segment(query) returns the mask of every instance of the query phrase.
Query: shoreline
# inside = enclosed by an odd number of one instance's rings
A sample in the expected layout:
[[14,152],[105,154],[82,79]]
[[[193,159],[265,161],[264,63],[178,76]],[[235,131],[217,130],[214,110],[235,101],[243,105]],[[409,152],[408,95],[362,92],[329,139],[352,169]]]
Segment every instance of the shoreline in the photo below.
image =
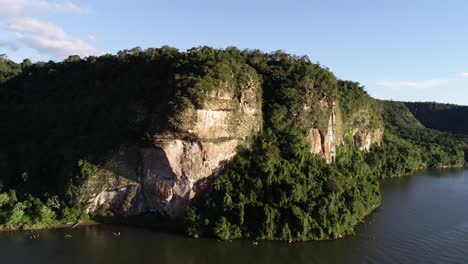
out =
[[46,230],[67,229],[73,229],[78,227],[102,225],[102,223],[90,220],[90,221],[81,222],[77,223],[64,223],[52,225],[46,227],[40,228],[32,228],[28,229],[18,228],[14,228],[0,227],[0,232],[5,232],[26,231],[33,231]]
[[[5,232],[28,231],[52,230],[63,229],[72,229],[81,227],[92,226],[105,226],[120,225],[137,228],[142,228],[156,230],[163,232],[169,232],[173,234],[180,234],[180,230],[174,227],[170,228],[163,224],[156,225],[152,224],[144,224],[145,220],[140,223],[136,222],[120,221],[103,221],[99,222],[94,220],[90,220],[78,223],[70,223],[58,224],[49,226],[42,228],[33,228],[29,229],[15,228],[0,228],[0,233]],[[361,219],[356,221],[351,227],[350,233],[342,234],[335,238],[329,237],[321,238],[323,239],[313,238],[304,240],[298,239],[289,239],[291,240],[277,238],[269,239],[260,239],[263,241],[275,241],[293,243],[303,242],[320,241],[332,241],[340,239],[346,237],[351,236],[355,234],[355,230],[358,225],[365,222],[365,219],[371,215],[374,211],[380,207],[381,203],[371,206],[368,211]],[[254,239],[246,239],[248,240],[257,241]],[[190,235],[185,237],[191,239]],[[244,238],[239,240],[245,240]]]
[[[12,228],[0,227],[0,233],[4,232],[25,231],[53,230],[58,229],[73,229],[79,227],[94,226],[103,225],[101,226],[121,225],[138,228],[144,228],[161,231],[162,232],[169,232],[173,234],[182,234],[180,226],[172,225],[168,225],[168,223],[149,223],[144,220],[144,216],[140,215],[141,216],[134,216],[137,218],[130,221],[124,218],[120,219],[105,220],[101,221],[91,220],[75,223],[64,223],[52,225],[46,227],[25,229],[21,228]],[[269,239],[260,239],[264,241],[280,241],[292,243],[293,242],[326,241],[331,241],[336,240],[350,236],[355,235],[356,228],[360,223],[365,223],[365,219],[381,206],[381,202],[369,208],[368,212],[360,219],[355,222],[351,227],[351,231],[345,234],[341,234],[337,237],[333,238],[331,237],[321,238],[323,239],[313,238],[304,240],[296,239],[289,239],[291,240],[277,238]],[[428,170],[461,169],[468,169],[468,166],[442,166],[444,167],[430,168],[425,168],[419,169],[411,174],[400,176],[383,178],[379,179],[379,182],[389,179],[408,177]],[[247,239],[250,240],[255,241],[255,239]],[[174,224],[176,222],[170,221]],[[137,219],[142,216],[143,218]],[[185,237],[189,238],[191,237],[187,236]]]

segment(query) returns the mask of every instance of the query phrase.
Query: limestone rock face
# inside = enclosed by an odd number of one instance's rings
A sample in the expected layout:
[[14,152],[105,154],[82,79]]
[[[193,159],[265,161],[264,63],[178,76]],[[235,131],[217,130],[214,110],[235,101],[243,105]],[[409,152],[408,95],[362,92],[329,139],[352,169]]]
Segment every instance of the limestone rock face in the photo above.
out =
[[[249,139],[258,134],[262,125],[261,101],[258,82],[250,81],[241,91],[236,93],[230,90],[227,84],[208,93],[201,109],[186,109],[183,115],[195,117],[195,121],[187,124],[182,124],[183,131],[163,131],[154,135],[154,145],[142,147],[130,146],[122,146],[120,151],[112,157],[108,163],[118,163],[119,166],[102,166],[95,175],[88,180],[88,187],[81,198],[90,204],[89,211],[95,211],[104,206],[124,215],[131,215],[146,212],[158,211],[171,216],[181,216],[190,200],[194,198],[199,190],[203,190],[206,179],[218,175],[237,153],[238,145],[249,145]],[[128,159],[131,155],[133,162]]]
[[140,182],[141,186],[142,201],[140,203],[140,211],[155,211],[162,210],[166,213],[173,216],[181,215],[188,203],[197,193],[195,186],[197,182],[207,177],[218,175],[225,165],[235,156],[237,147],[240,143],[238,139],[228,140],[219,143],[205,142],[193,142],[176,139],[163,142],[160,149],[148,148],[141,150],[142,158],[142,165],[141,163],[142,174]]
[[377,129],[370,130],[354,129],[353,132],[353,141],[355,145],[359,150],[364,151],[370,151],[372,145],[377,144],[375,145],[380,145],[383,139],[383,129]]
[[311,128],[308,132],[306,138],[311,147],[311,153],[315,154],[319,154],[328,164],[334,161],[336,157],[336,148],[337,142],[335,130],[336,128],[334,124],[334,115],[332,115],[329,120],[329,124],[326,132],[325,133],[321,131],[317,128]]
[[[105,164],[96,165],[90,172],[90,176],[82,189],[81,200],[88,202],[90,212],[96,211],[103,207],[109,208],[123,215],[132,215],[147,212],[159,212],[172,216],[181,216],[190,202],[198,194],[208,191],[210,187],[209,179],[218,175],[235,156],[240,145],[250,145],[249,139],[258,134],[262,127],[261,97],[260,84],[251,80],[241,89],[231,89],[228,83],[220,83],[220,87],[209,91],[199,108],[188,108],[179,114],[187,121],[176,130],[158,131],[154,136],[153,144],[144,146],[130,145],[121,145],[119,151],[109,158]],[[321,100],[316,108],[304,106],[305,118],[319,117],[317,124],[305,122],[306,137],[312,153],[320,155],[327,163],[332,163],[336,158],[337,147],[344,142],[345,135],[352,137],[353,142],[361,151],[370,151],[372,144],[381,144],[384,128],[372,126],[368,112],[364,109],[343,120],[338,103]]]
[[325,130],[315,127],[308,129],[306,138],[311,147],[310,150],[312,154],[318,154],[328,163],[333,162],[336,158],[336,148],[344,141],[345,133],[343,132],[343,128],[352,131],[353,144],[361,151],[370,151],[372,145],[380,145],[383,139],[383,127],[372,128],[370,125],[370,114],[365,110],[356,112],[351,118],[351,120],[343,121],[340,112],[339,105],[336,103],[328,104],[322,103],[321,105],[323,109],[331,107],[331,113],[328,118],[328,126]]

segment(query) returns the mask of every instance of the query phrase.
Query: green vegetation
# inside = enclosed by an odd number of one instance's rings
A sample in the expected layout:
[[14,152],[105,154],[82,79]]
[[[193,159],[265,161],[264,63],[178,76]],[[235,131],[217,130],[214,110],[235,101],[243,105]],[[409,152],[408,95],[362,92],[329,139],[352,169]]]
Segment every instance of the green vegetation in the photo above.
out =
[[320,158],[311,154],[308,145],[301,134],[288,128],[291,123],[277,124],[281,119],[274,114],[272,127],[267,129],[254,145],[253,150],[245,150],[237,156],[232,165],[223,173],[214,180],[212,192],[196,201],[187,211],[185,220],[188,234],[193,237],[204,236],[215,236],[224,240],[240,238],[301,240],[337,238],[353,232],[353,226],[373,209],[380,201],[379,185],[370,168],[364,161],[364,154],[352,149],[342,149],[335,164],[328,165]]
[[[2,56],[0,62],[0,190],[8,190],[0,195],[0,226],[8,228],[39,228],[65,222],[76,222],[86,217],[78,196],[84,184],[122,144],[131,144],[141,147],[154,147],[154,133],[165,131],[185,131],[194,120],[194,109],[200,109],[211,103],[210,95],[222,89],[240,99],[245,92],[253,92],[262,103],[263,129],[253,141],[252,148],[242,149],[227,169],[212,181],[212,192],[200,196],[188,209],[184,221],[187,233],[192,236],[214,236],[224,240],[240,238],[300,240],[337,238],[353,232],[353,226],[380,203],[379,178],[408,175],[416,170],[429,167],[463,166],[466,161],[468,145],[463,135],[456,136],[426,128],[416,119],[412,112],[424,123],[429,119],[419,117],[433,112],[421,106],[414,107],[394,102],[378,102],[370,97],[359,83],[338,80],[330,70],[312,62],[306,57],[293,56],[280,51],[267,54],[257,50],[239,50],[231,47],[224,50],[201,47],[182,52],[169,46],[156,49],[136,49],[121,51],[116,55],[82,58],[73,55],[63,62],[33,63],[27,60],[19,65]],[[332,121],[336,123],[337,155],[334,163],[328,165],[319,155],[312,155],[305,136],[311,128],[318,129],[323,140]],[[353,130],[367,131],[382,130],[385,125],[384,142],[369,152],[358,151],[353,142]],[[138,222],[136,218],[119,218],[103,206],[98,217],[101,221]],[[464,127],[448,128],[448,124],[437,121],[433,128],[462,134]],[[164,218],[146,214],[144,221],[164,223]],[[128,210],[136,191],[135,187],[123,206]]]
[[[260,81],[252,68],[246,64],[244,59],[231,56],[231,52],[203,47],[182,52],[170,47],[142,51],[138,48],[119,52],[116,56],[106,55],[81,59],[75,55],[62,62],[35,63],[24,68],[21,73],[9,78],[0,91],[0,160],[0,184],[7,189],[14,189],[23,194],[29,193],[39,197],[45,193],[51,193],[69,201],[75,199],[76,189],[81,187],[88,176],[83,174],[80,165],[80,161],[86,161],[92,164],[102,164],[120,145],[128,143],[143,146],[153,146],[153,134],[158,131],[183,129],[186,124],[191,122],[191,112],[183,109],[202,107],[203,97],[207,95],[214,86],[235,80],[240,82],[225,87],[234,88],[234,94],[238,94],[246,87],[245,82]],[[15,63],[8,61],[8,65]]]
[[[263,87],[264,99],[264,130],[251,149],[243,150],[226,170],[214,180],[212,190],[209,194],[202,196],[187,209],[185,220],[188,234],[193,237],[204,236],[214,236],[224,240],[241,238],[262,239],[308,240],[313,239],[334,239],[353,232],[353,226],[380,203],[379,183],[365,160],[365,154],[353,147],[352,138],[347,138],[347,143],[338,150],[338,155],[335,163],[328,165],[319,156],[311,154],[309,146],[305,138],[306,130],[312,127],[317,127],[323,131],[327,131],[334,103],[338,98],[344,113],[344,123],[355,124],[359,127],[376,128],[381,120],[377,105],[357,83],[337,81],[332,73],[316,64],[312,64],[307,58],[290,56],[281,52],[250,58],[251,64],[261,73],[264,83]],[[367,114],[355,115],[352,111],[361,110],[373,111],[370,118]],[[362,119],[374,121],[357,122]]]
[[448,104],[430,103],[424,103],[420,102],[416,103],[408,103],[406,102],[404,103],[415,117],[425,126],[436,130],[443,131],[455,134],[459,134],[468,135],[468,122],[465,121],[468,115],[468,106],[461,106]]
[[0,90],[2,85],[2,84],[7,81],[7,80],[20,73],[23,67],[25,67],[29,66],[31,62],[29,60],[25,60],[22,64],[18,64],[12,61],[8,60],[8,59],[5,54],[0,54]]
[[467,156],[464,153],[464,142],[457,137],[449,134],[426,128],[413,116],[404,103],[387,101],[381,101],[384,117],[386,130],[383,144],[379,147],[375,147],[373,151],[367,155],[367,161],[375,171],[380,171],[381,177],[392,177],[408,175],[419,169],[427,168],[450,167],[459,167],[465,165]]
[[0,193],[0,228],[13,229],[37,229],[44,228],[62,223],[75,222],[75,223],[89,219],[87,214],[85,214],[83,209],[75,207],[74,208],[66,207],[64,204],[60,203],[58,197],[54,196],[48,198],[46,203],[44,203],[39,199],[28,195],[22,199],[18,198],[15,190],[11,190],[8,192]]
[[[339,83],[340,88],[339,91],[339,100],[342,114],[345,121],[348,121],[346,125],[348,127],[373,129],[382,128],[383,124],[381,107],[376,100],[372,100],[363,87],[359,83],[340,80]],[[366,118],[361,118],[369,116]]]

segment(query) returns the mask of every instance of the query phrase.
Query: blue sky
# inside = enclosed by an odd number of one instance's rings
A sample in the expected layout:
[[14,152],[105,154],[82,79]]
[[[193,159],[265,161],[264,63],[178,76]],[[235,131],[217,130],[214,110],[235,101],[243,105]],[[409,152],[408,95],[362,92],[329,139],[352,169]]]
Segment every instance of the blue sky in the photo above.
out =
[[0,0],[0,53],[5,53],[13,60],[20,61],[24,58],[35,60],[60,60],[71,54],[85,55],[111,53],[139,46],[143,48],[169,45],[184,50],[195,46],[206,45],[218,48],[232,47],[259,49],[268,52],[280,49],[299,55],[308,55],[312,60],[328,67],[340,78],[357,81],[364,85],[371,95],[378,98],[412,101],[436,101],[468,105],[468,1],[462,0],[389,0],[385,1],[365,0],[314,0],[308,1],[242,0],[238,1],[190,0],[128,1],[92,0]]

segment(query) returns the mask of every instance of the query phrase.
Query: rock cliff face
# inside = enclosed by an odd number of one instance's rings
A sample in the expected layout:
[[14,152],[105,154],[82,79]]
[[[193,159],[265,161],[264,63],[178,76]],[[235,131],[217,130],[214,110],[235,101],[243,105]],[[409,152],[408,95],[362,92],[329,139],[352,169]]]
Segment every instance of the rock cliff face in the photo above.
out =
[[368,151],[370,150],[372,145],[380,145],[383,139],[383,129],[379,128],[371,130],[365,130],[357,128],[353,130],[353,141],[355,145],[359,150],[364,151]]
[[341,141],[336,139],[336,122],[335,118],[336,118],[333,112],[329,119],[328,126],[326,131],[322,131],[318,128],[310,128],[306,136],[307,140],[311,147],[311,152],[314,154],[318,154],[329,163],[333,162],[336,157],[336,150],[337,142]]
[[221,83],[219,89],[211,90],[206,96],[201,109],[187,108],[181,115],[191,117],[189,122],[182,124],[180,131],[163,131],[154,135],[154,147],[121,146],[120,150],[89,178],[83,189],[81,199],[90,203],[89,211],[94,211],[104,206],[125,215],[136,214],[144,212],[157,211],[173,216],[181,215],[190,200],[196,196],[199,190],[203,190],[206,179],[218,175],[229,161],[235,156],[240,145],[248,145],[250,138],[259,133],[262,126],[260,84],[252,78],[239,92],[229,88],[229,84]]
[[333,162],[336,157],[336,150],[338,145],[342,144],[346,135],[345,131],[350,131],[353,140],[353,144],[361,151],[369,151],[372,145],[380,145],[383,139],[383,125],[380,125],[375,128],[370,126],[370,114],[366,109],[357,112],[348,120],[344,120],[340,112],[340,107],[338,103],[333,102],[330,107],[326,104],[322,104],[322,108],[329,108],[328,125],[325,130],[315,127],[309,129],[306,136],[307,140],[311,147],[311,152],[314,154],[318,154],[329,163]]
[[[250,76],[248,72],[241,80],[221,80],[212,88],[204,90],[203,100],[196,105],[190,105],[174,115],[179,122],[178,127],[157,132],[153,136],[153,144],[141,146],[134,144],[121,145],[119,150],[108,158],[104,164],[89,165],[87,179],[80,191],[80,200],[89,204],[89,211],[94,212],[104,207],[124,215],[131,215],[146,212],[161,212],[170,216],[181,216],[192,198],[210,188],[209,179],[218,175],[236,154],[239,146],[248,146],[252,138],[260,133],[262,126],[262,90],[258,76]],[[303,109],[304,131],[312,153],[320,155],[329,164],[336,159],[337,147],[345,141],[345,137],[350,139],[351,143],[363,151],[369,151],[373,144],[381,144],[383,132],[382,126],[372,124],[370,110],[363,106],[344,117],[339,102],[323,100],[315,101],[311,98]]]
[[[202,109],[188,109],[182,114],[196,117],[194,122],[184,125],[184,131],[164,131],[154,135],[154,147],[138,147],[134,145],[124,145],[110,158],[108,162],[95,171],[84,186],[81,199],[90,203],[89,211],[94,211],[104,206],[124,215],[129,215],[154,211],[162,212],[171,216],[179,216],[183,213],[190,200],[205,189],[207,179],[218,175],[236,154],[238,146],[249,144],[248,139],[260,132],[262,123],[261,106],[257,88],[259,84],[252,83],[237,97],[232,93],[226,93],[224,89],[212,92],[207,98]],[[311,152],[319,155],[329,163],[335,160],[337,146],[343,142],[343,122],[338,104],[333,103],[331,109],[326,130],[314,127],[308,130],[306,137],[311,147]],[[363,151],[369,151],[372,145],[382,143],[383,128],[368,129],[369,117],[364,111],[358,115],[360,121],[352,120],[353,126],[345,128],[352,133],[353,144]]]
[[[184,124],[182,131],[163,131],[154,135],[154,147],[140,147],[133,145],[122,145],[119,151],[110,158],[107,163],[97,169],[88,180],[83,189],[81,199],[90,203],[89,211],[95,211],[102,207],[107,207],[124,215],[129,215],[155,211],[162,212],[171,216],[181,216],[190,200],[208,187],[207,179],[217,176],[236,154],[238,146],[250,144],[248,139],[259,133],[262,122],[261,105],[259,94],[259,84],[251,82],[238,96],[231,92],[226,92],[226,87],[211,92],[206,98],[202,109],[187,108],[182,115],[195,117],[193,122]],[[338,103],[334,103],[322,107],[329,108],[328,124],[324,130],[316,127],[309,128],[306,137],[312,153],[320,155],[328,163],[335,161],[337,148],[344,140],[344,124],[351,135],[355,146],[364,151],[369,151],[372,145],[381,143],[383,135],[383,128],[369,128],[369,115],[364,111],[359,112],[350,120],[343,120]]]

